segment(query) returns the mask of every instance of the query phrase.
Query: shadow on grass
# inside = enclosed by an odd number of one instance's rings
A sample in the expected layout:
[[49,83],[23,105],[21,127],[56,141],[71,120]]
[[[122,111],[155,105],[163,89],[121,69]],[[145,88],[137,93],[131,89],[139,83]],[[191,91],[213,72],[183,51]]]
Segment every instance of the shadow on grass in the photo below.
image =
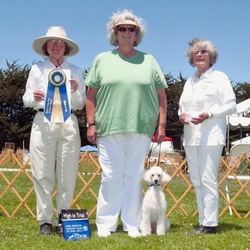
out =
[[236,231],[241,230],[245,229],[245,227],[239,225],[239,224],[237,225],[233,223],[227,223],[223,222],[219,224],[218,228],[217,232],[218,230],[218,233],[229,232],[227,231],[238,230]]
[[[170,233],[174,233],[185,230],[185,226],[182,225],[184,224],[178,224],[174,223],[176,224],[171,224],[170,229],[166,232]],[[93,222],[90,223],[91,234],[93,234],[97,233],[97,227],[95,223]],[[116,232],[113,233],[123,233],[124,231],[123,232],[123,227],[122,223],[119,223],[117,227],[117,228]],[[155,234],[154,232],[153,234]]]

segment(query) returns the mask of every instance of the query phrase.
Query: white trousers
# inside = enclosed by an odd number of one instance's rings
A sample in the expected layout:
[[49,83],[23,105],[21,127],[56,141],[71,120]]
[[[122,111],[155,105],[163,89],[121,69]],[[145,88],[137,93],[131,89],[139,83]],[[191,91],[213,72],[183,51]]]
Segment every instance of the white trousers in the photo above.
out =
[[100,184],[97,208],[96,223],[98,230],[116,231],[120,212],[124,231],[132,230],[139,227],[141,219],[142,191],[141,180],[145,162],[145,158],[150,148],[150,138],[144,135],[137,134],[120,134],[98,138],[98,148],[99,160],[102,170],[102,179]]
[[[30,142],[30,154],[33,179],[36,194],[37,208],[37,219],[41,225],[46,222],[52,223],[53,212],[53,204],[52,195],[56,183],[57,189],[56,202],[57,208],[56,219],[61,211],[61,209],[66,209],[70,208],[73,197],[79,162],[80,152],[80,139],[78,121],[75,115],[72,114],[70,118],[64,123],[44,123],[43,112],[38,112],[35,117],[32,126]],[[58,224],[57,219],[55,224]]]
[[210,227],[218,226],[219,197],[218,190],[217,182],[218,172],[218,168],[220,163],[220,159],[222,152],[223,146],[220,145],[216,146],[185,146],[185,151],[189,169],[190,176],[192,184],[195,189],[199,216],[199,224],[205,226],[212,226]]

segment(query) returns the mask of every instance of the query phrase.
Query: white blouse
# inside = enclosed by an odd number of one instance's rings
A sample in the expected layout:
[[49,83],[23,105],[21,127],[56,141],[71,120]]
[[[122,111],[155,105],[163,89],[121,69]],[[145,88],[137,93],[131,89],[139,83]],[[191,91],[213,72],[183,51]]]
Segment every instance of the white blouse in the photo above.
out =
[[[47,59],[47,60],[38,63],[32,66],[29,75],[26,85],[25,93],[23,97],[24,106],[33,108],[37,110],[44,107],[44,101],[36,102],[33,95],[34,90],[44,90],[44,69],[48,68],[49,69],[56,69],[55,65],[53,64]],[[78,67],[72,64],[65,60],[61,67],[63,69],[71,69],[71,78],[76,80],[78,82],[78,86],[77,90],[71,93],[71,110],[81,110],[85,104],[86,96],[86,91],[84,83],[83,75],[83,71]]]
[[226,139],[226,116],[236,112],[236,98],[230,82],[227,76],[222,72],[216,71],[212,68],[210,68],[198,78],[197,73],[192,77],[189,78],[185,84],[179,103],[179,115],[185,112],[189,113],[192,116],[197,116],[199,113],[206,112],[213,115],[210,118],[201,123],[196,125],[191,123],[187,125],[184,125],[184,138],[183,145],[195,146],[202,145],[225,145]]

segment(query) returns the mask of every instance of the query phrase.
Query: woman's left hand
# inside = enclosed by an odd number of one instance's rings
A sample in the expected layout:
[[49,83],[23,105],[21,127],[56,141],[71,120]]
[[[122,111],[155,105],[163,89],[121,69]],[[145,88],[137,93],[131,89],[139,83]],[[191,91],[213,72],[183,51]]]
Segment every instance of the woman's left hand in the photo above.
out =
[[71,93],[75,92],[76,91],[78,87],[78,83],[75,79],[71,79],[70,81],[71,85]]
[[196,125],[203,122],[205,120],[209,118],[209,114],[205,112],[198,115],[200,116],[197,117],[192,117],[191,119],[191,123],[195,124]]

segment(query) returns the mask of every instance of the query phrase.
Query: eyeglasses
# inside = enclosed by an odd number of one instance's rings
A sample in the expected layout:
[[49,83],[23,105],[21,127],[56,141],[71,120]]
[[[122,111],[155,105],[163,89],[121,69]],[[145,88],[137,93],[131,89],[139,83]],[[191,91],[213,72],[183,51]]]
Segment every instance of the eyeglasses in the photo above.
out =
[[54,39],[50,40],[46,43],[49,45],[56,45],[54,44],[59,45],[63,45],[64,43],[65,42],[61,40],[57,40]]
[[125,27],[120,27],[119,26],[118,31],[123,32],[129,31],[130,32],[135,32],[136,30],[136,28],[132,27],[127,28]]
[[208,54],[208,51],[204,49],[205,50],[197,51],[198,50],[192,51],[192,54],[197,55],[199,53],[203,55],[206,54]]

